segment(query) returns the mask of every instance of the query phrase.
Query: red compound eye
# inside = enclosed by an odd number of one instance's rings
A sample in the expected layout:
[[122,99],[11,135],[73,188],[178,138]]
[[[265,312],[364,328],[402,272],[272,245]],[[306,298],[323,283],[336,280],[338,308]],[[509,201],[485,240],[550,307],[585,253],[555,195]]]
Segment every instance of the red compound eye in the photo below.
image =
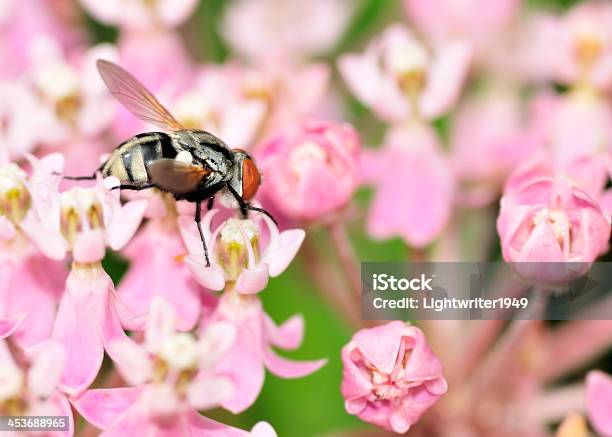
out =
[[261,181],[261,177],[258,169],[254,161],[250,159],[244,159],[242,163],[242,196],[244,200],[248,200],[252,198],[256,193]]

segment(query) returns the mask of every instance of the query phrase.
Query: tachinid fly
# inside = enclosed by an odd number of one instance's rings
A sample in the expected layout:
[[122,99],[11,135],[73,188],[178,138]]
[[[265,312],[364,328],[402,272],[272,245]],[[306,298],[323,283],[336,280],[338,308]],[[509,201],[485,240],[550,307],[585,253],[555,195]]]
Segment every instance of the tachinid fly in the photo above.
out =
[[[162,128],[168,132],[150,132],[137,135],[125,141],[116,148],[108,159],[98,170],[104,176],[116,176],[119,180],[121,189],[141,190],[154,187],[172,194],[178,200],[185,200],[196,203],[195,218],[203,245],[206,262],[210,265],[206,244],[200,224],[201,203],[207,201],[210,209],[216,193],[222,192],[234,198],[245,217],[248,210],[260,211],[274,220],[267,211],[250,205],[248,201],[254,197],[261,181],[261,175],[252,157],[241,149],[230,149],[222,140],[205,131],[184,128],[154,96],[134,77],[116,64],[103,60],[98,60],[97,65],[100,75],[113,96],[125,107],[142,120]],[[79,180],[95,178],[95,174],[91,176],[66,178]]]

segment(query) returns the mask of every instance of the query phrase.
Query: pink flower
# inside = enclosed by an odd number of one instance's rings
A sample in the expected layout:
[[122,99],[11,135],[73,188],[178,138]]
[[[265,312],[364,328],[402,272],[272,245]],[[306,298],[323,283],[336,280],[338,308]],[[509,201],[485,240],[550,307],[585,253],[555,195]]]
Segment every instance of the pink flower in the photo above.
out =
[[[270,61],[270,59],[299,59],[322,53],[332,48],[343,32],[351,15],[352,3],[345,0],[297,0],[279,3],[273,0],[241,0],[230,5],[227,10],[224,22],[221,28],[226,39],[238,54],[254,61]],[[308,19],[304,20],[305,15]]]
[[423,247],[429,244],[441,233],[449,219],[453,203],[454,181],[449,163],[442,153],[435,133],[429,126],[419,123],[411,123],[401,127],[392,128],[387,135],[382,149],[364,154],[363,161],[364,173],[367,183],[374,185],[376,192],[368,217],[368,232],[376,238],[388,238],[399,234],[410,246]]
[[34,54],[27,76],[38,98],[38,104],[46,120],[50,121],[45,137],[41,139],[44,143],[59,146],[66,141],[72,140],[75,135],[79,137],[92,137],[105,131],[112,121],[117,108],[117,104],[100,79],[94,62],[99,58],[112,60],[117,58],[116,48],[107,44],[94,46],[82,54],[69,58],[52,39],[39,39],[32,49]]
[[308,375],[316,371],[326,363],[326,359],[298,362],[278,356],[273,350],[273,346],[285,349],[296,349],[303,339],[303,319],[299,316],[294,316],[279,327],[264,313],[259,297],[238,295],[226,291],[221,297],[216,308],[209,318],[203,319],[201,325],[204,329],[211,324],[224,322],[233,325],[236,332],[235,341],[228,351],[215,366],[215,373],[228,377],[234,385],[234,395],[231,399],[221,402],[222,407],[234,413],[242,412],[254,403],[263,386],[265,369],[282,378],[296,378]]
[[421,330],[398,320],[378,327],[358,331],[350,342],[342,349],[343,377],[341,389],[347,412],[356,415],[361,419],[390,431],[403,434],[409,430],[420,418],[447,390],[447,384],[442,374],[442,365],[427,343]]
[[20,316],[26,321],[16,328],[14,339],[20,346],[27,346],[49,339],[55,317],[56,308],[67,272],[65,266],[57,260],[62,259],[65,253],[63,239],[46,225],[46,211],[39,196],[57,189],[57,182],[49,178],[51,171],[61,170],[61,161],[60,156],[54,155],[38,160],[31,158],[34,169],[33,175],[28,179],[25,173],[14,164],[0,165],[0,318]]
[[527,75],[537,80],[551,80],[570,85],[578,85],[583,88],[600,91],[609,91],[612,86],[610,78],[612,71],[612,6],[606,1],[588,1],[578,4],[563,16],[542,13],[536,14],[528,21],[524,31],[523,40],[517,51]]
[[589,1],[575,6],[562,20],[559,27],[556,41],[557,49],[550,51],[557,56],[555,67],[556,78],[568,84],[575,84],[579,82],[584,82],[598,89],[609,90],[612,85],[611,77],[612,73],[612,6],[606,2],[598,1]]
[[[501,208],[497,223],[504,260],[511,262],[536,262],[541,267],[541,262],[565,262],[590,263],[607,250],[610,236],[610,224],[597,203],[583,191],[559,180],[544,178],[527,184],[518,189],[509,191],[501,200]],[[557,270],[552,269],[548,281],[553,282],[562,279],[554,277]],[[546,273],[542,273],[542,277],[546,280]]]
[[612,436],[612,377],[600,371],[592,371],[588,373],[586,381],[587,387],[587,408],[589,419],[595,431],[603,437],[608,437]]
[[[162,299],[153,299],[144,344],[140,345],[120,339],[110,345],[116,357],[118,369],[126,380],[134,388],[121,388],[105,390],[90,390],[75,401],[75,408],[94,425],[105,430],[103,436],[118,436],[130,432],[174,435],[231,436],[247,436],[249,433],[212,421],[199,415],[196,410],[211,409],[234,394],[234,388],[229,379],[214,372],[214,366],[230,347],[235,337],[234,327],[226,322],[212,323],[202,330],[198,340],[190,333],[176,332],[176,316]],[[265,433],[254,432],[253,435],[276,436],[268,425]]]
[[258,293],[266,287],[269,277],[275,277],[281,274],[294,258],[302,243],[306,233],[300,229],[291,229],[280,232],[270,218],[264,215],[261,216],[262,221],[231,218],[225,221],[213,231],[211,225],[213,218],[220,210],[211,210],[203,217],[202,226],[208,250],[211,265],[207,268],[203,252],[202,243],[192,217],[179,216],[179,224],[184,242],[190,254],[185,261],[197,281],[209,290],[220,291],[230,282],[238,293],[247,294]]
[[50,200],[53,215],[50,219],[53,223],[54,230],[64,238],[67,249],[72,252],[73,258],[76,262],[85,264],[98,262],[103,259],[107,245],[114,250],[119,250],[125,246],[137,230],[142,220],[148,202],[143,199],[133,200],[122,205],[119,199],[119,191],[111,189],[118,185],[118,179],[111,177],[104,180],[98,178],[95,186],[90,188],[74,187],[56,196]]
[[465,38],[473,44],[480,46],[484,44],[493,37],[497,36],[509,24],[520,5],[520,0],[492,0],[485,2],[477,0],[456,1],[452,0],[430,0],[426,1],[414,0],[404,0],[404,6],[409,17],[420,31],[431,41],[437,44],[443,43],[458,37]]
[[323,219],[338,212],[347,205],[358,186],[361,178],[359,166],[360,150],[360,140],[351,125],[310,120],[287,128],[277,136],[270,139],[258,148],[257,158],[266,180],[261,188],[262,194],[271,201],[278,210],[289,218],[306,221]]
[[71,395],[77,395],[83,392],[95,379],[102,363],[105,348],[112,358],[115,358],[109,345],[116,340],[130,341],[122,329],[122,321],[129,328],[130,320],[128,315],[118,304],[112,280],[98,263],[83,264],[76,262],[66,282],[66,287],[58,310],[51,338],[64,346],[66,353],[66,366],[60,380],[60,386],[63,391]]
[[131,30],[147,30],[159,28],[175,28],[188,18],[197,6],[197,0],[138,0],[127,2],[120,0],[110,0],[102,2],[94,0],[80,0],[81,4],[98,20],[105,24],[118,26]]
[[12,354],[6,343],[3,340],[0,344],[0,413],[4,415],[39,415],[68,416],[68,431],[58,432],[58,435],[73,436],[74,422],[70,405],[66,396],[57,389],[58,381],[65,363],[65,355],[61,345],[52,342],[41,345],[24,355],[23,351],[17,350]]
[[338,66],[343,77],[356,97],[373,110],[381,119],[391,122],[400,122],[412,117],[436,118],[450,109],[457,99],[468,70],[470,59],[470,50],[465,43],[456,41],[447,43],[432,53],[418,41],[407,28],[401,25],[395,25],[388,28],[381,36],[370,43],[364,54],[352,54],[341,56]]

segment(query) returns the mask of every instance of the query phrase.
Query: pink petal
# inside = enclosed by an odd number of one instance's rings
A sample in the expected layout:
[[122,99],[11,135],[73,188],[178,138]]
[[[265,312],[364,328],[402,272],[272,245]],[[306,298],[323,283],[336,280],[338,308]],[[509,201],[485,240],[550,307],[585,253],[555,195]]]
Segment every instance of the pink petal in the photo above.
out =
[[113,423],[100,434],[100,437],[131,437],[137,435],[161,437],[171,437],[187,435],[186,424],[182,416],[177,417],[174,421],[168,423],[163,427],[158,426],[158,424],[148,416],[146,410],[137,403],[129,408]]
[[338,62],[338,68],[343,78],[346,82],[352,93],[363,103],[368,106],[373,104],[378,95],[378,86],[383,80],[376,57],[372,54],[367,52],[363,55],[350,54],[341,56]]
[[185,249],[178,233],[174,232],[169,232],[155,223],[149,223],[136,236],[125,249],[125,253],[131,260],[130,268],[119,284],[118,291],[121,299],[132,314],[138,317],[146,317],[152,300],[156,297],[161,297],[170,304],[176,313],[177,319],[177,330],[192,330],[200,315],[200,297],[202,290],[198,283],[194,280],[184,261]]
[[234,386],[231,380],[226,378],[197,378],[189,384],[186,394],[190,405],[197,410],[206,410],[214,408],[218,406],[223,402],[230,400],[235,394]]
[[[190,254],[199,255],[203,256],[203,249],[201,240],[196,225],[191,217],[188,217],[184,215],[180,215],[178,219],[177,219],[182,239]],[[205,239],[209,248],[211,244],[212,238],[210,229],[212,220],[219,211],[218,209],[213,209],[205,214],[201,223]]]
[[246,268],[240,274],[236,282],[236,291],[242,294],[255,294],[263,290],[267,286],[269,277],[269,268],[267,264],[263,263],[250,269]]
[[46,397],[50,395],[56,387],[65,368],[66,354],[61,344],[51,341],[44,346],[37,352],[32,364],[28,371],[28,382],[31,392],[40,397]]
[[25,314],[19,314],[11,316],[0,319],[0,339],[4,339],[9,336],[13,334],[17,328],[21,325],[26,316]]
[[103,345],[94,314],[89,307],[91,303],[87,296],[78,296],[67,290],[62,299],[58,312],[53,333],[53,339],[62,343],[65,348],[67,360],[65,369],[60,381],[60,385],[64,391],[71,395],[77,395],[86,389],[94,380],[101,366],[103,358]]
[[471,51],[468,44],[460,42],[457,42],[446,45],[440,52],[431,67],[429,74],[426,88],[421,96],[420,101],[421,110],[423,116],[429,119],[435,118],[447,111],[457,100],[461,90],[462,85],[466,77],[471,59]]
[[403,322],[396,321],[372,328],[360,330],[354,335],[353,340],[365,358],[375,367],[385,373],[390,375],[395,365],[400,348],[402,339],[406,335],[407,325]]
[[[189,411],[187,414],[188,416],[190,436],[197,437],[247,437],[251,434],[247,432],[215,421],[206,417],[202,416],[195,411]],[[265,433],[262,437],[269,437]],[[270,437],[274,437],[272,434]]]
[[79,233],[76,238],[73,249],[73,255],[75,260],[81,263],[92,263],[100,261],[104,258],[106,251],[106,246],[103,231],[97,228],[96,230],[86,231]]
[[299,378],[311,374],[319,369],[327,363],[327,359],[323,359],[311,361],[295,361],[279,356],[270,349],[264,351],[264,362],[268,370],[272,373],[282,378]]
[[545,223],[540,223],[534,227],[529,237],[522,249],[518,261],[521,262],[532,262],[536,263],[549,262],[561,262],[565,261],[564,255],[559,243],[550,227]]
[[587,410],[590,421],[596,431],[603,436],[612,436],[612,377],[600,371],[591,371],[587,376],[586,385],[587,383]]
[[57,232],[46,229],[36,223],[23,222],[21,227],[26,234],[36,247],[46,256],[52,259],[59,260],[64,259],[66,251],[66,243],[63,237]]
[[387,145],[379,153],[385,161],[388,169],[383,178],[376,182],[377,189],[368,220],[368,230],[376,238],[388,238],[399,234],[412,246],[423,247],[429,244],[442,232],[450,217],[455,185],[450,166],[445,156],[441,153],[435,133],[424,125],[412,125],[390,132],[386,141]]
[[132,405],[137,401],[143,388],[137,387],[122,387],[124,388],[102,389],[95,389],[86,391],[80,397],[70,400],[72,404],[79,413],[89,422],[98,428],[102,429],[106,429],[116,422],[121,415]]
[[[13,334],[13,339],[23,348],[49,339],[55,322],[58,300],[65,286],[67,273],[63,263],[50,260],[41,255],[32,255],[19,264],[9,265],[0,263],[0,293],[3,304],[2,310],[5,316],[13,317],[19,314],[24,314],[26,318]],[[20,291],[28,290],[27,294]]]
[[304,332],[304,320],[302,315],[295,315],[291,317],[281,325],[277,327],[273,320],[266,314],[265,317],[265,328],[267,337],[271,344],[280,348],[290,350],[297,348],[302,343]]
[[264,119],[266,111],[266,106],[263,102],[255,101],[246,101],[230,106],[226,112],[220,129],[223,134],[224,141],[232,147],[248,147],[260,128]]
[[2,215],[0,218],[0,240],[12,240],[15,235],[15,228],[12,223],[6,216]]
[[224,356],[233,345],[236,338],[236,327],[229,321],[222,320],[208,323],[201,330],[199,342],[200,358],[199,362],[200,366],[200,370],[208,370],[212,368],[216,365],[220,358]]
[[279,237],[280,239],[278,247],[270,247],[265,253],[262,261],[266,262],[269,266],[270,272],[270,276],[276,277],[284,271],[295,257],[305,237],[305,231],[301,229],[290,229],[280,233]]
[[127,383],[134,386],[142,384],[149,380],[153,373],[153,364],[146,350],[132,341],[116,340],[110,343],[108,347],[109,353],[113,358],[118,370]]
[[124,247],[136,232],[143,218],[148,202],[143,199],[128,202],[113,213],[112,221],[107,227],[107,236],[110,247],[114,250],[119,250]]
[[219,291],[225,287],[225,274],[223,269],[219,264],[213,263],[208,267],[206,267],[206,262],[204,256],[190,255],[184,259],[194,277],[200,284],[210,290]]
[[[216,374],[232,378],[235,389],[235,395],[232,399],[222,403],[222,407],[236,414],[245,410],[254,403],[262,388],[265,374],[261,348],[262,348],[261,328],[256,317],[251,317],[243,322],[238,328],[235,343],[221,359],[215,368]],[[243,365],[235,366],[239,362]]]
[[145,335],[146,347],[150,350],[158,350],[166,338],[173,333],[176,328],[176,314],[163,298],[157,297],[152,300]]
[[57,390],[52,393],[48,401],[56,405],[57,411],[57,415],[68,416],[68,431],[60,432],[59,431],[59,435],[63,435],[65,437],[72,437],[75,428],[74,423],[74,418],[72,409],[70,404],[66,396],[58,390]]
[[269,423],[265,422],[259,422],[252,428],[251,433],[252,437],[277,437],[277,434],[274,429]]
[[341,387],[341,393],[346,400],[345,407],[350,414],[359,414],[365,407],[367,402],[362,398],[371,393],[373,387],[371,382],[357,366],[353,360],[352,355],[358,348],[357,344],[352,341],[343,347],[341,355],[343,366],[343,377]]

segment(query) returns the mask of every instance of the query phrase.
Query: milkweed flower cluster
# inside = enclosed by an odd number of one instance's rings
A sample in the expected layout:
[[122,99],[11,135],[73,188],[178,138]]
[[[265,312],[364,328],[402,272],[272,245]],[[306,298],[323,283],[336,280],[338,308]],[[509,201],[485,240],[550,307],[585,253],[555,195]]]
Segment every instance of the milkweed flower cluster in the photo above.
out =
[[[519,275],[553,288],[568,280],[566,268],[557,266],[578,262],[584,274],[600,257],[609,257],[612,211],[612,3],[587,0],[561,11],[543,11],[525,0],[402,0],[401,2],[354,2],[349,0],[19,0],[0,2],[0,415],[68,416],[68,430],[61,435],[255,437],[361,434],[362,430],[344,429],[347,414],[361,419],[367,435],[394,433],[421,436],[588,436],[589,427],[603,437],[612,435],[612,385],[608,355],[612,343],[610,320],[568,321],[549,325],[539,321],[361,321],[359,259],[394,261],[405,252],[413,261],[503,261],[513,264]],[[153,92],[183,128],[205,130],[252,157],[262,178],[250,205],[232,205],[223,191],[200,209],[157,187],[139,191],[126,190],[125,181],[98,173],[87,181],[63,176],[91,176],[118,145],[135,135],[155,129],[117,102],[95,68],[100,58],[121,65]],[[305,378],[304,385],[282,381],[282,402],[274,402],[280,380]],[[120,162],[127,171],[140,154],[124,154]],[[285,311],[305,301],[304,314]]]

